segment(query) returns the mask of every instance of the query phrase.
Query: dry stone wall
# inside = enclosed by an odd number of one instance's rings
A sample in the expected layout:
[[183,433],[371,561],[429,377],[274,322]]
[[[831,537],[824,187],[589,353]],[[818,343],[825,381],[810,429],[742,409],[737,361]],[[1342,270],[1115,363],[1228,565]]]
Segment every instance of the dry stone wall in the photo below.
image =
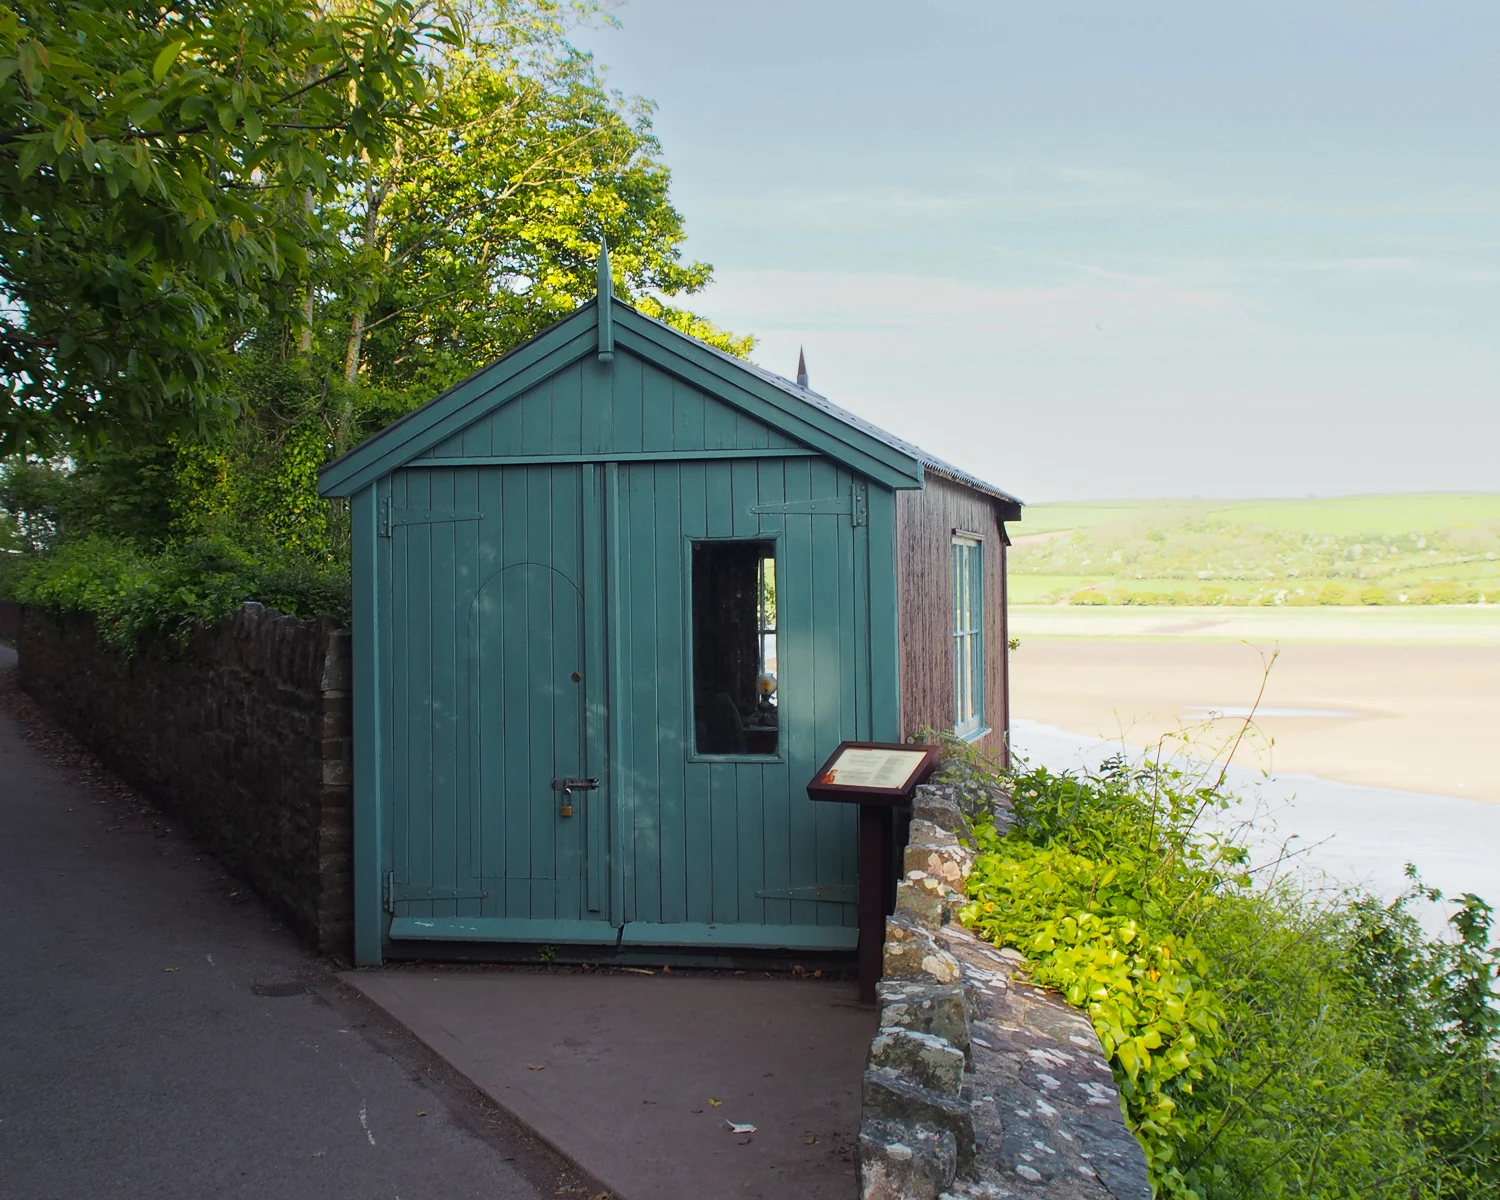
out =
[[326,953],[348,956],[352,937],[351,715],[349,636],[331,617],[304,622],[250,602],[213,627],[196,626],[185,647],[165,641],[144,645],[129,659],[99,641],[91,616],[56,617],[28,607],[22,614],[18,643],[20,684],[41,706],[90,748],[119,776],[185,824],[229,871],[272,903],[306,942]]
[[[956,921],[974,854],[962,842],[968,828],[953,786],[932,783],[918,788],[894,915],[887,920],[882,980],[878,987],[880,1026],[870,1048],[863,1086],[863,1116],[858,1146],[862,1200],[928,1200],[1001,1197],[1035,1200],[1151,1200],[1144,1155],[1124,1123],[1113,1078],[1091,1024],[1056,995],[1030,985],[1018,974],[1021,954],[985,944]],[[995,820],[1004,828],[1011,819],[1008,797],[995,799]]]

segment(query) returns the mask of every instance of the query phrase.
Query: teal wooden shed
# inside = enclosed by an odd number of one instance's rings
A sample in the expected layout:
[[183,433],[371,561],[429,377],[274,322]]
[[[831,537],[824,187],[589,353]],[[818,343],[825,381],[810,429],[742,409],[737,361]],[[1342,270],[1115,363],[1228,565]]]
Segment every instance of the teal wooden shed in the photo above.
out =
[[473,943],[619,948],[845,951],[855,948],[856,812],[809,801],[804,787],[819,763],[844,739],[895,741],[921,724],[950,729],[998,749],[1006,732],[1005,521],[1019,518],[1019,502],[833,405],[809,389],[717,351],[612,298],[604,253],[598,298],[331,463],[320,477],[324,496],[349,498],[353,539],[355,957],[359,963],[477,951]]

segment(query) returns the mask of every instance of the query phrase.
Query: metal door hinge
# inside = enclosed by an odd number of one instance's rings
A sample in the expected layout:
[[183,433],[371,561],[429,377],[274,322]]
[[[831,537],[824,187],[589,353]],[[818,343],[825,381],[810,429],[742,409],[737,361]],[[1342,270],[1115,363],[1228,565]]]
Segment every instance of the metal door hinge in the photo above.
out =
[[852,524],[857,527],[867,525],[868,521],[868,503],[867,484],[863,481],[856,481],[853,486],[853,515]]
[[387,538],[391,536],[391,524],[392,502],[390,496],[380,498],[378,506],[378,535]]

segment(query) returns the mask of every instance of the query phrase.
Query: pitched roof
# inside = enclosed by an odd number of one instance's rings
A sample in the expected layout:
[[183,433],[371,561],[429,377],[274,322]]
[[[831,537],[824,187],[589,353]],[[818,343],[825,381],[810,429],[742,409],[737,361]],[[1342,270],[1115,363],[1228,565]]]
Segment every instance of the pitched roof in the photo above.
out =
[[[834,403],[824,396],[756,364],[733,356],[697,339],[692,340],[716,356],[756,375],[763,380],[849,426],[920,462],[926,470],[1014,506],[1019,510],[1024,502],[1004,490],[950,464],[918,446],[899,437]],[[671,327],[631,308],[641,318],[667,330]],[[805,360],[799,351],[799,371],[805,369]],[[623,308],[631,307],[615,299],[614,304]],[[1009,519],[1021,519],[1018,512]]]
[[[598,320],[583,320],[585,314],[600,306],[596,297],[513,350],[375,434],[322,468],[319,490],[326,495],[349,495],[373,476],[395,468],[454,431],[455,422],[478,419],[480,413],[468,412],[478,402],[502,403],[509,395],[497,395],[507,380],[529,387],[528,379],[555,357],[572,361],[580,355],[579,334],[594,330]],[[924,469],[993,498],[1005,508],[1002,519],[1019,520],[1021,503],[1016,497],[948,463],[839,406],[819,394],[758,365],[739,359],[646,315],[612,296],[606,303],[616,313],[629,315],[624,326],[612,320],[614,344],[629,343],[637,321],[657,337],[648,339],[655,345],[681,346],[700,362],[703,356],[754,378],[785,399],[773,409],[803,425],[848,441],[853,456],[867,460],[872,449],[883,467],[899,476],[916,475],[896,486],[917,486]],[[715,377],[735,376],[722,370],[711,372]],[[892,458],[880,453],[880,448],[895,452]]]

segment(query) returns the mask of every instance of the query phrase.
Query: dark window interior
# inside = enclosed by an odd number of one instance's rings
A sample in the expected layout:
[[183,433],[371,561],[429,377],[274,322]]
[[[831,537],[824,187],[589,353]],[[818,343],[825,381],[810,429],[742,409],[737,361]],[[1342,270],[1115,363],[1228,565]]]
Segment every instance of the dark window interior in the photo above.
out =
[[776,682],[776,586],[773,541],[696,541],[692,551],[692,615],[695,745],[697,753],[719,755],[776,755],[779,731]]

